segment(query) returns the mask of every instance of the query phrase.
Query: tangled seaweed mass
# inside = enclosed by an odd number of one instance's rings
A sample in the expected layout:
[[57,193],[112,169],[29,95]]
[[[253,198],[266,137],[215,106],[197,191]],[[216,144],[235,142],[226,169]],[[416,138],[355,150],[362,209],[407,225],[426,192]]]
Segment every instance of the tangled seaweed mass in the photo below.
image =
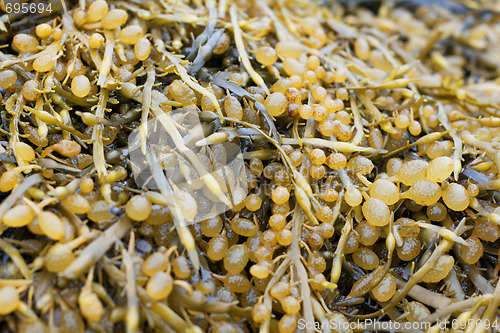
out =
[[[280,332],[368,332],[377,330],[366,323],[376,320],[401,324],[398,332],[410,332],[403,323],[423,324],[418,331],[483,333],[497,330],[500,300],[499,264],[500,210],[500,130],[500,6],[494,1],[362,1],[358,2],[185,0],[80,1],[52,2],[51,11],[25,14],[0,6],[7,13],[1,17],[0,82],[2,101],[0,109],[0,332]],[[150,142],[150,121],[170,137],[168,144]],[[129,141],[132,133],[142,158],[131,159]],[[228,168],[238,150],[244,168]],[[187,128],[188,115],[199,117],[198,126]],[[137,173],[147,166],[147,177],[138,182]]]

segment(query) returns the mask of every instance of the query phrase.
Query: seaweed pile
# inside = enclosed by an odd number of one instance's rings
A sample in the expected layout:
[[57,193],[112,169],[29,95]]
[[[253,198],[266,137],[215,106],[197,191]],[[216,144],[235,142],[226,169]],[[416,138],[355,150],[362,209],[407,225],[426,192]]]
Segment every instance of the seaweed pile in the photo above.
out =
[[[499,264],[500,210],[498,203],[500,186],[500,78],[500,9],[494,1],[431,2],[414,1],[346,4],[303,1],[149,0],[61,2],[59,15],[28,17],[14,13],[3,15],[0,28],[5,46],[0,51],[0,86],[2,94],[0,129],[0,332],[294,332],[299,331],[348,332],[373,330],[366,319],[419,323],[429,332],[445,331],[444,321],[461,332],[486,333],[498,319],[500,301]],[[138,133],[136,143],[150,169],[148,181],[139,181],[129,142],[131,133]],[[153,120],[173,140],[160,151],[152,149],[150,124]],[[236,171],[228,167],[237,147],[245,167]],[[198,132],[182,123],[193,114],[199,118]]]

